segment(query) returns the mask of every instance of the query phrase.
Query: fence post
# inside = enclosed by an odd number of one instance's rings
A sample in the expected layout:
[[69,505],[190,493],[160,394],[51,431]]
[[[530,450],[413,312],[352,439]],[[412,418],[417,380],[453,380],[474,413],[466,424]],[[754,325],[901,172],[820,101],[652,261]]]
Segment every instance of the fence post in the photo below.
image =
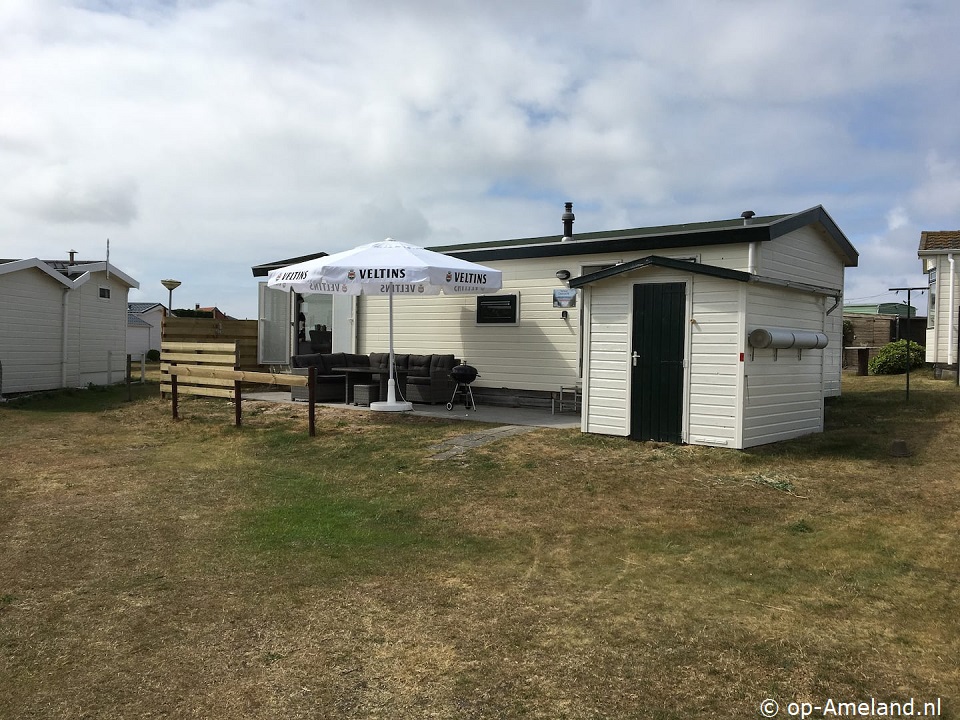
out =
[[315,437],[316,433],[315,428],[315,407],[316,385],[316,366],[310,366],[308,370],[308,405],[309,433],[310,437]]
[[106,385],[108,386],[112,385],[112,350],[107,350],[107,372]]
[[127,400],[132,402],[132,383],[131,372],[132,358],[131,354],[127,354],[126,359],[126,375],[125,382],[127,390]]
[[172,411],[174,420],[179,420],[178,407],[177,377],[178,376],[174,374],[170,374],[171,384]]
[[235,400],[235,423],[236,427],[241,427],[242,421],[241,398],[241,383],[239,380],[235,380],[234,384]]
[[146,356],[146,352],[142,352],[140,360],[140,380],[141,384],[145,383],[145,370]]

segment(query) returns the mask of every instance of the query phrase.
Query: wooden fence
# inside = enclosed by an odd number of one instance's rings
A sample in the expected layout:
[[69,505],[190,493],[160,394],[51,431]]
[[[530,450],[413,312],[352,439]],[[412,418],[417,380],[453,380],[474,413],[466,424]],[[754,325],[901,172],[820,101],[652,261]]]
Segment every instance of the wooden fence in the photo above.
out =
[[308,386],[308,398],[309,435],[315,437],[315,397],[316,383],[315,368],[310,368],[308,376],[239,370],[237,364],[238,351],[235,343],[205,343],[161,342],[161,392],[171,394],[173,419],[179,420],[179,394],[226,398],[233,400],[235,408],[235,424],[239,427],[242,423],[242,383],[254,383],[260,385]]
[[162,329],[162,342],[213,343],[221,343],[232,342],[236,344],[237,354],[237,367],[244,370],[257,370],[262,369],[257,362],[258,324],[257,320],[219,320],[212,318],[180,318],[173,316],[163,318]]

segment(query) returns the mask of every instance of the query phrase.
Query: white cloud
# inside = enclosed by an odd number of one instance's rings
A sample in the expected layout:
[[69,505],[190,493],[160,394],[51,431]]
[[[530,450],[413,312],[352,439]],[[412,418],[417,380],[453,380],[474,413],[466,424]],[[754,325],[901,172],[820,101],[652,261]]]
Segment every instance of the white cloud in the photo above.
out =
[[930,221],[960,227],[960,142],[954,130],[960,96],[956,68],[960,8],[945,2],[807,0],[792,4],[729,0],[691,0],[651,5],[608,0],[365,3],[292,0],[198,0],[190,2],[7,0],[0,7],[0,234],[6,255],[59,256],[72,246],[88,257],[102,256],[103,238],[111,237],[114,262],[139,272],[144,298],[158,298],[160,277],[179,276],[191,301],[253,317],[255,305],[251,264],[393,236],[427,245],[558,233],[563,200],[575,201],[578,231],[734,217],[748,207],[762,214],[795,211],[822,202],[861,251],[861,268],[851,273],[851,285],[886,284],[895,272],[912,272],[919,230]]

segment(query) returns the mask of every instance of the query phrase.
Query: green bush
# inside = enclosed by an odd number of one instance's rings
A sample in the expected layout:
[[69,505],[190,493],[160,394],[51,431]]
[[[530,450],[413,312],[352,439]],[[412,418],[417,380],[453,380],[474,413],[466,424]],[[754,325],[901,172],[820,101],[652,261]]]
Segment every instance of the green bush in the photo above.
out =
[[[905,373],[907,368],[907,340],[899,340],[888,344],[882,347],[874,358],[869,361],[868,366],[870,372],[877,375],[896,374]],[[925,363],[925,348],[914,342],[910,342],[910,369],[923,367]]]
[[150,349],[146,355],[146,359],[151,362],[158,362],[160,359],[160,351],[155,349]]

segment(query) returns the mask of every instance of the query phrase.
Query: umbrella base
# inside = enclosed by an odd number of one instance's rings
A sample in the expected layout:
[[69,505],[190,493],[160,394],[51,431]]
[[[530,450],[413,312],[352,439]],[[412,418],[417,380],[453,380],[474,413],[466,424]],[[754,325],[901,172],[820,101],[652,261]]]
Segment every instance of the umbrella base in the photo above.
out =
[[370,410],[384,412],[401,412],[413,410],[413,403],[402,401],[392,401],[388,401],[374,402],[370,404]]

